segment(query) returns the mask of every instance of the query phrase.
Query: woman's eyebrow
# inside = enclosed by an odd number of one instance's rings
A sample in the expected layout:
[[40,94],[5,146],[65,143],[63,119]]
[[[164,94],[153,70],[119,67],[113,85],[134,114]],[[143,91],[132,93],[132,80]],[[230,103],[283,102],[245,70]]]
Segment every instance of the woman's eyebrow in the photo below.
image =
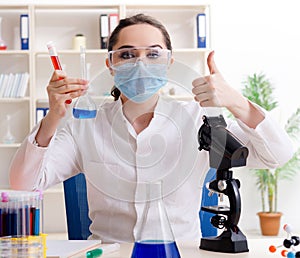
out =
[[[119,46],[118,51],[119,49],[130,48],[138,48],[138,47],[130,45],[124,45],[120,47]],[[147,46],[148,49],[148,47],[151,48],[158,47],[162,49],[162,46],[158,44],[154,44],[156,45]]]
[[162,45],[157,44],[153,45],[152,45],[148,47],[155,48],[153,47],[158,47],[162,49],[164,47],[160,46]]
[[130,45],[124,45],[120,47],[119,46],[118,51],[119,49],[128,48],[134,48],[134,46]]

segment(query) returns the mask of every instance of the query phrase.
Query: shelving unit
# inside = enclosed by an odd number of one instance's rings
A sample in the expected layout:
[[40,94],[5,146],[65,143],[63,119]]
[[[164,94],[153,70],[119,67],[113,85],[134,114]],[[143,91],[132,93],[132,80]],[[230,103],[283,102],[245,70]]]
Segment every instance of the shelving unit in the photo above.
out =
[[[91,64],[90,74],[91,80],[91,95],[99,102],[113,99],[106,96],[113,84],[113,79],[105,66],[106,50],[100,49],[99,24],[99,14],[118,13],[120,19],[138,13],[144,13],[158,18],[166,27],[170,34],[173,45],[173,54],[176,62],[170,69],[169,76],[173,80],[184,86],[184,91],[176,92],[175,98],[185,100],[190,98],[191,81],[198,76],[207,74],[206,59],[211,45],[210,34],[210,20],[211,12],[209,3],[199,1],[198,5],[116,5],[86,4],[68,5],[30,4],[26,5],[18,4],[12,4],[0,5],[0,17],[2,17],[2,35],[8,46],[7,50],[0,51],[0,61],[1,73],[17,73],[26,72],[30,73],[28,88],[24,98],[0,98],[0,188],[8,187],[8,170],[12,157],[23,140],[36,123],[36,107],[47,105],[47,96],[46,87],[53,70],[46,46],[47,42],[51,40],[55,42],[61,61],[68,75],[79,77],[79,52],[72,49],[72,38],[78,33],[83,33],[87,39],[87,62]],[[197,48],[196,15],[202,12],[206,13],[207,19],[207,48]],[[19,24],[20,14],[28,14],[30,23],[29,30],[29,50],[20,50]],[[11,129],[17,141],[13,144],[3,144],[1,139],[5,133],[4,129],[5,118],[8,113],[12,118]]]

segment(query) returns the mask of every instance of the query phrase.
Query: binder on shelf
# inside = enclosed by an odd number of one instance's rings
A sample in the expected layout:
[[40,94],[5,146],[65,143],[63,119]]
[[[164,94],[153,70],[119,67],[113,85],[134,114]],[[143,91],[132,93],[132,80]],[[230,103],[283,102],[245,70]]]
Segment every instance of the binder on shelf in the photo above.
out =
[[111,34],[118,24],[119,22],[119,17],[118,13],[111,13],[113,14],[109,14],[109,35]]
[[17,73],[14,75],[14,79],[11,89],[9,96],[9,97],[14,98],[16,97],[18,92],[21,81],[21,78],[24,76],[20,73]]
[[12,77],[9,85],[8,86],[8,92],[6,97],[12,98],[15,97],[14,93],[16,89],[18,86],[18,75],[19,77],[18,73],[16,74],[12,74]]
[[100,39],[100,45],[101,49],[106,49],[107,47],[107,42],[109,34],[109,26],[108,15],[106,14],[101,14],[99,19]]
[[4,74],[0,74],[0,99],[2,97],[2,93],[4,90],[4,84],[3,83],[5,76]]
[[13,83],[14,79],[14,75],[13,73],[9,73],[8,75],[7,73],[7,79],[4,85],[5,89],[3,93],[3,97],[5,98],[9,98],[10,97],[10,93]]
[[204,13],[199,13],[197,16],[197,47],[200,48],[206,48],[206,14]]
[[21,45],[21,49],[24,50],[28,50],[29,48],[29,18],[28,14],[21,14],[20,17],[20,31]]
[[20,81],[18,85],[18,90],[17,88],[16,95],[13,97],[17,97],[19,98],[21,97],[25,97],[27,88],[28,88],[29,77],[29,73],[27,72],[23,73],[21,75]]
[[49,108],[47,107],[37,107],[36,110],[36,123],[37,123],[43,119],[43,117],[45,117],[49,110]]
[[0,98],[20,98],[25,97],[29,79],[29,74],[30,73],[26,72],[24,73],[20,73],[12,74],[14,73],[4,74],[0,74]]

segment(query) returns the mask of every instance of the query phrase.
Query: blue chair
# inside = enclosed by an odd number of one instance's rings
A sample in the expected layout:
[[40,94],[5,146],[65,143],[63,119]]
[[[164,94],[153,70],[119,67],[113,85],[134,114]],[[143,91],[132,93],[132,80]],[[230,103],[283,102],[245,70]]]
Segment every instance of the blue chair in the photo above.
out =
[[[214,193],[210,198],[208,195],[209,192],[205,185],[206,185],[206,183],[211,181],[215,179],[216,177],[216,169],[210,168],[210,170],[208,171],[204,180],[203,188],[202,193],[201,207],[204,206],[214,206],[218,204],[218,196]],[[213,215],[214,217],[214,214],[200,210],[199,212],[199,216],[201,225],[200,224],[201,229],[202,237],[210,237],[217,236],[217,228],[211,225],[210,220]]]
[[85,174],[81,173],[68,179],[64,181],[63,185],[64,189],[65,202],[67,223],[68,236],[69,240],[86,240],[91,233],[89,229],[91,222],[90,218],[88,216],[88,208],[86,186]]
[[[88,216],[88,208],[86,188],[86,182],[84,174],[81,173],[68,179],[63,183],[64,189],[65,202],[67,223],[68,235],[69,240],[86,240],[91,233],[89,229],[91,222],[90,218]],[[215,236],[217,235],[217,229],[211,225],[210,220],[213,214],[199,210],[199,218],[201,223],[201,227],[202,237]],[[215,179],[216,173],[216,169],[210,169],[207,173],[204,181],[204,185],[202,195],[201,207],[204,206],[217,205],[218,199],[216,195],[211,196],[213,197],[208,197],[208,191],[205,186],[206,183],[211,181]]]

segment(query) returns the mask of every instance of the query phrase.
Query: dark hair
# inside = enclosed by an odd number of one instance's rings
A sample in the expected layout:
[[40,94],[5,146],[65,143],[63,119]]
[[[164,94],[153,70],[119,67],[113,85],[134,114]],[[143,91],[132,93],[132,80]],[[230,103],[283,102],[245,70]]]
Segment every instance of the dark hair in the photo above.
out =
[[[124,28],[132,25],[141,24],[148,24],[160,30],[164,38],[165,43],[168,49],[172,51],[172,47],[170,38],[169,34],[164,25],[154,18],[150,16],[143,14],[137,14],[135,15],[127,18],[121,19],[118,25],[111,34],[108,41],[108,51],[112,50],[114,45],[117,43],[120,31]],[[111,90],[111,94],[114,98],[114,100],[118,100],[119,97],[121,93],[114,85]]]

